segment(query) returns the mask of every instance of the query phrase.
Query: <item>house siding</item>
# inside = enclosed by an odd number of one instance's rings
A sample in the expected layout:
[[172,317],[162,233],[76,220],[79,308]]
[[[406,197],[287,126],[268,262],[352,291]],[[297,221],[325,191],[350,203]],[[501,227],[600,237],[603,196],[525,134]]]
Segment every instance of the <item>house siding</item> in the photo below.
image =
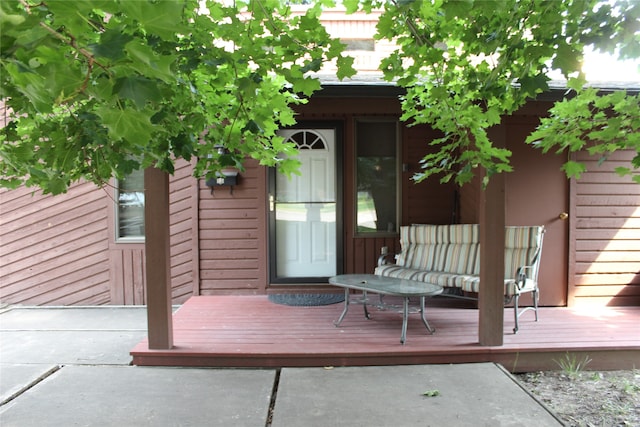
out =
[[266,170],[253,160],[247,160],[244,165],[245,170],[240,173],[238,185],[233,188],[233,194],[229,187],[215,187],[213,191],[205,185],[205,179],[200,180],[199,191],[199,223],[200,293],[204,295],[232,293],[241,294],[253,294],[265,292],[267,282],[266,239]]
[[[554,186],[547,176],[559,173],[560,156],[544,156],[530,147],[520,147],[523,137],[537,122],[539,115],[527,113],[506,121],[508,142],[514,149],[515,172],[507,177],[507,219],[510,224],[539,223],[547,228],[541,275],[554,270],[552,277],[541,279],[543,305],[581,304],[640,305],[640,212],[640,186],[611,172],[615,165],[628,165],[633,153],[617,153],[601,165],[594,159],[587,159],[589,172],[567,186],[571,191],[550,209],[549,197]],[[145,288],[144,245],[118,243],[114,240],[113,217],[114,207],[110,188],[100,189],[88,183],[74,184],[67,194],[59,196],[31,196],[30,189],[0,190],[0,302],[11,304],[64,305],[142,304],[146,301]],[[180,304],[192,295],[231,294],[265,294],[272,288],[268,278],[267,221],[267,169],[248,159],[232,194],[229,187],[217,187],[212,194],[204,179],[192,178],[192,164],[180,160],[170,181],[171,245],[171,274],[173,304]],[[344,273],[372,273],[380,248],[388,245],[390,253],[399,250],[397,235],[363,236],[354,233],[354,120],[361,118],[396,119],[399,115],[398,101],[392,98],[319,98],[299,108],[298,121],[337,120],[343,122],[344,228]],[[451,184],[441,185],[436,176],[417,184],[410,179],[420,168],[419,160],[428,152],[428,142],[438,135],[425,126],[400,127],[402,145],[401,224],[424,223],[478,222],[479,180],[461,188]],[[571,214],[567,222],[558,219],[558,214],[566,210]],[[569,244],[558,251],[553,239]]]
[[57,305],[98,305],[110,303],[109,283],[110,277],[108,253],[107,199],[103,190],[97,190],[93,184],[84,183],[73,186],[68,193],[54,197],[32,194],[33,190],[22,188],[15,190],[0,190],[0,299],[2,303],[13,304]]
[[[144,243],[119,243],[115,241],[113,196],[110,187],[98,188],[92,183],[73,184],[65,195],[44,196],[24,187],[14,190],[0,189],[0,303],[7,304],[52,305],[137,305],[146,304]],[[172,303],[180,304],[193,294],[198,282],[197,253],[197,228],[196,179],[191,177],[192,167],[188,162],[178,161],[170,186]]]
[[440,137],[440,133],[425,125],[418,125],[409,127],[403,127],[403,143],[402,204],[402,224],[406,225],[418,223],[439,224],[449,224],[459,222],[458,189],[454,183],[439,183],[440,176],[432,176],[417,184],[413,179],[414,175],[422,171],[421,162],[424,156],[436,150],[428,144],[433,140]]
[[170,179],[170,243],[172,300],[173,304],[181,304],[191,296],[199,294],[199,262],[198,249],[199,245],[198,232],[198,180],[193,175],[193,164],[183,160],[176,161],[175,173]]
[[620,166],[628,166],[635,153],[631,151],[615,152],[605,161],[600,163],[598,159],[583,152],[576,159],[586,164],[587,170],[579,179],[572,181],[575,210],[572,214],[571,240],[574,247],[574,262],[570,263],[571,272],[569,288],[569,296],[571,305],[640,305],[640,185],[632,182],[629,177],[621,177],[614,172],[614,168]]

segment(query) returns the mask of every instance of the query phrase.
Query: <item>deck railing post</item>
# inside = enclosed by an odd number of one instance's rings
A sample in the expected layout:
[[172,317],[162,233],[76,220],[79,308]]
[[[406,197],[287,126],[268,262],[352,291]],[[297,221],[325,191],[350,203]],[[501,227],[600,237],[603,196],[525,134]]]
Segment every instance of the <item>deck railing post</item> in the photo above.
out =
[[[491,176],[489,183],[480,193],[480,288],[478,305],[479,311],[479,343],[483,346],[503,346],[504,298],[504,272],[506,208],[505,197],[505,173],[498,173]],[[504,125],[497,129],[492,129],[490,134],[496,147],[505,148],[506,140]]]
[[145,199],[145,249],[146,265],[145,276],[149,349],[171,349],[173,345],[173,334],[171,300],[169,205],[169,175],[165,172],[154,167],[148,167],[144,173]]

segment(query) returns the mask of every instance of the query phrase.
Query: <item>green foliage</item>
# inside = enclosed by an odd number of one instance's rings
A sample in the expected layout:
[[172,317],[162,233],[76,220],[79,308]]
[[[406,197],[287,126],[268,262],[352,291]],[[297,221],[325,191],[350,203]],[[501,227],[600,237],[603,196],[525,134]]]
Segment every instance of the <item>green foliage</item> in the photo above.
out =
[[[460,185],[470,181],[479,167],[486,171],[486,179],[493,174],[511,170],[509,151],[492,140],[489,129],[522,107],[526,101],[549,89],[547,74],[558,69],[568,80],[569,86],[579,93],[577,99],[559,107],[530,141],[545,150],[574,151],[582,148],[581,138],[586,135],[598,144],[588,143],[591,149],[604,153],[623,148],[637,148],[637,135],[622,142],[623,136],[635,132],[634,114],[637,121],[637,98],[623,94],[594,108],[598,111],[584,110],[582,91],[586,83],[580,69],[584,48],[590,47],[603,52],[617,52],[622,58],[637,58],[640,54],[640,35],[637,24],[640,13],[640,3],[633,1],[606,2],[594,0],[552,1],[526,0],[432,0],[349,0],[343,2],[348,11],[383,9],[377,28],[377,38],[395,41],[399,48],[383,61],[381,67],[387,79],[405,88],[407,92],[402,100],[403,120],[412,124],[425,123],[442,132],[442,137],[429,142],[436,150],[422,159],[422,171],[413,177],[417,182],[437,174],[443,182],[453,180]],[[585,166],[569,162],[564,168],[568,175],[577,176]],[[580,129],[572,133],[565,130],[554,138],[554,131],[567,124]],[[612,119],[605,125],[605,116]],[[589,120],[597,114],[596,121]]]
[[[633,150],[639,153],[632,161],[631,167],[619,167],[615,170],[621,175],[631,175],[634,182],[640,182],[640,111],[640,96],[628,94],[622,91],[599,95],[596,89],[590,88],[579,92],[575,97],[556,103],[550,111],[550,116],[542,119],[539,127],[527,138],[527,142],[539,148],[545,152],[553,150],[557,153],[585,150],[592,156],[597,156],[603,161],[617,150]],[[586,170],[582,163],[570,160],[563,166],[567,176],[578,178]]]
[[[297,171],[296,148],[276,136],[277,129],[295,123],[292,106],[303,103],[321,86],[313,75],[325,62],[336,60],[339,78],[351,77],[353,59],[342,55],[343,44],[329,36],[318,19],[323,8],[334,5],[332,0],[285,2],[274,0],[205,1],[206,10],[199,0],[127,1],[107,0],[63,1],[8,0],[0,2],[0,97],[5,103],[8,122],[0,135],[0,186],[15,187],[24,183],[52,193],[64,192],[71,182],[87,178],[99,184],[137,168],[154,165],[172,173],[175,158],[195,159],[195,175],[211,175],[224,166],[240,166],[247,156],[287,174]],[[586,88],[580,65],[585,47],[629,58],[640,57],[640,2],[588,0],[552,1],[528,0],[343,0],[347,12],[382,10],[376,38],[392,40],[399,47],[380,64],[386,78],[405,88],[402,119],[411,124],[425,123],[440,131],[442,136],[429,142],[435,150],[422,159],[422,171],[414,177],[418,182],[432,175],[461,184],[471,180],[480,167],[485,173],[485,184],[492,174],[510,171],[510,152],[492,139],[491,129],[529,100],[548,89],[548,73],[555,68],[567,77],[571,98],[558,103],[528,141],[544,151],[567,154],[584,149],[604,159],[616,150],[631,149],[639,153],[629,166],[616,169],[639,182],[640,153],[638,131],[638,96],[622,92],[602,95]],[[570,176],[580,176],[585,165],[568,160],[563,169]],[[302,14],[292,14],[289,3],[310,3]],[[216,145],[225,145],[231,154],[219,154]]]
[[[310,5],[302,15],[292,16],[290,7],[279,1],[266,0],[206,1],[206,12],[198,0],[131,1],[87,0],[80,2],[53,0],[38,2],[27,0],[0,2],[0,82],[0,98],[4,100],[8,121],[0,136],[0,186],[15,187],[21,184],[41,187],[45,193],[62,193],[74,181],[87,178],[101,185],[113,176],[121,177],[135,169],[154,165],[172,173],[175,158],[196,159],[195,174],[210,175],[226,165],[242,166],[242,160],[248,156],[288,174],[296,170],[295,148],[274,134],[280,128],[294,123],[293,105],[303,103],[321,84],[308,73],[319,70],[323,63],[337,59],[340,78],[354,74],[350,60],[342,57],[342,44],[330,37],[317,18],[326,0]],[[224,145],[231,154],[219,154],[216,145]]]

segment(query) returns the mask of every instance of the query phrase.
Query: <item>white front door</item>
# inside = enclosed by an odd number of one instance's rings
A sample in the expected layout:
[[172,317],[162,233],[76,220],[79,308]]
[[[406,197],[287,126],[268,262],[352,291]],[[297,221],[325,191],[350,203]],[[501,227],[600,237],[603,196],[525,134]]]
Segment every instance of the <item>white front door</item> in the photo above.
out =
[[283,130],[278,133],[287,140],[296,143],[300,152],[298,158],[301,162],[300,173],[289,178],[279,173],[275,178],[275,187],[270,195],[270,213],[272,220],[271,238],[275,240],[275,245],[270,246],[276,251],[270,255],[276,257],[272,265],[272,280],[301,278],[308,279],[337,275],[337,207],[338,203],[336,179],[336,129],[293,129]]

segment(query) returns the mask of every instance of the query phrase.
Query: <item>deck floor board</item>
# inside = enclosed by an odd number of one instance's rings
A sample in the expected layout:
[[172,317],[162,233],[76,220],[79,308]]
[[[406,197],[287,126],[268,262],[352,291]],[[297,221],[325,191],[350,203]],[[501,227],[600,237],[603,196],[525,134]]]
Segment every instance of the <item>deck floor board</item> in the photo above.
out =
[[387,365],[400,364],[477,362],[492,361],[502,363],[511,370],[558,369],[557,361],[568,352],[592,359],[590,369],[629,369],[640,366],[640,307],[616,307],[583,311],[566,308],[540,308],[539,322],[534,322],[533,312],[527,313],[520,318],[520,331],[513,335],[513,310],[505,307],[503,346],[485,347],[478,344],[478,310],[471,308],[455,308],[427,305],[427,320],[437,331],[432,335],[428,334],[418,314],[409,317],[406,345],[400,345],[401,314],[391,310],[370,309],[371,319],[365,319],[361,305],[353,305],[339,328],[333,324],[343,311],[343,304],[315,307],[293,307],[271,303],[265,295],[255,296],[200,296],[191,298],[174,313],[173,326],[174,349],[168,350],[149,350],[146,341],[139,343],[131,352],[134,364],[147,365],[237,367]]

